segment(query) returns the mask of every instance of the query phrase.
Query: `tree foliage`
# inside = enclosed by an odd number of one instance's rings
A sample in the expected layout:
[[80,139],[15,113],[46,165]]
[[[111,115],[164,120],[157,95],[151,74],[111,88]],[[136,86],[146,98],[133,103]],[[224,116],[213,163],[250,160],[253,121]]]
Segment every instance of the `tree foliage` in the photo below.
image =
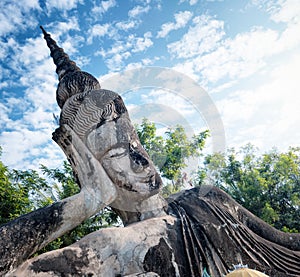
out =
[[[23,171],[19,170],[9,170],[0,160],[0,224],[3,224],[21,215],[29,212],[33,210],[41,205],[42,201],[40,197],[40,192],[49,188],[49,187],[45,179],[39,176],[36,170],[27,170]],[[0,158],[1,156],[1,147],[0,149]]]
[[199,157],[204,147],[206,138],[210,135],[208,131],[201,132],[201,133],[190,138],[189,139],[183,127],[178,125],[171,129],[168,129],[163,136],[158,136],[155,124],[150,122],[146,119],[144,119],[141,124],[136,129],[142,145],[148,153],[151,159],[154,163],[159,171],[162,177],[166,179],[167,183],[164,188],[164,194],[167,195],[179,191],[182,187],[185,176],[184,168],[187,166],[187,160],[192,157]]
[[286,152],[280,153],[275,149],[266,153],[259,155],[256,149],[249,144],[237,151],[232,149],[225,154],[218,153],[206,156],[203,167],[199,170],[199,174],[203,177],[198,179],[200,184],[207,182],[214,184],[227,192],[236,200],[247,209],[262,219],[276,228],[285,231],[291,231],[296,232],[300,231],[300,148],[291,148]]

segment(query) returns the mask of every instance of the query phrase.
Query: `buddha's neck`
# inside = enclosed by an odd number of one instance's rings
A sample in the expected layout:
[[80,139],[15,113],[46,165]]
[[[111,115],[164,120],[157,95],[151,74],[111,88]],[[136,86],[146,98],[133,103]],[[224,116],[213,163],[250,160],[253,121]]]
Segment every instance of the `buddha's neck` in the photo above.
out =
[[121,209],[117,203],[116,204],[111,206],[115,212],[119,215],[123,222],[124,226],[140,221],[155,217],[158,217],[166,215],[165,208],[167,206],[167,202],[160,194],[156,194],[138,203],[132,203],[132,205],[130,205],[130,209]]

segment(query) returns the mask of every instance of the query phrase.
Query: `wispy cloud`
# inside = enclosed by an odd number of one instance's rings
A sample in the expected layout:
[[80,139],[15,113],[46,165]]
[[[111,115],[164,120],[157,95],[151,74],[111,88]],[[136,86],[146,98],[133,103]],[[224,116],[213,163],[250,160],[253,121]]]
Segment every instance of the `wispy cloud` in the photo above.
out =
[[300,2],[296,0],[279,0],[281,1],[275,0],[252,0],[251,3],[252,5],[256,6],[260,9],[265,11],[269,13],[271,16],[270,18],[276,22],[295,23],[295,22],[300,20],[299,16],[300,12]]
[[136,28],[138,26],[139,22],[136,20],[131,20],[133,19],[126,21],[120,21],[115,24],[116,27],[120,30],[127,31],[133,28]]
[[147,32],[141,37],[129,36],[129,40],[132,46],[132,52],[140,52],[145,50],[153,45],[153,43],[151,39],[152,35],[151,32]]
[[87,41],[87,43],[91,44],[92,43],[94,38],[99,37],[103,37],[107,35],[110,35],[112,30],[111,29],[111,25],[107,23],[102,25],[101,24],[97,24],[93,25],[91,29],[89,31],[89,35]]
[[198,0],[180,0],[179,3],[190,2],[188,3],[192,6],[196,4],[197,4]]
[[1,103],[2,108],[1,111],[1,127],[0,144],[3,148],[4,160],[7,164],[13,167],[23,169],[31,167],[33,162],[38,168],[38,160],[45,153],[41,149],[47,147],[51,141],[51,134],[54,128],[52,112],[59,113],[55,101],[55,93],[57,81],[55,74],[53,62],[49,58],[49,50],[45,45],[44,39],[40,36],[39,37],[26,39],[23,43],[19,43],[11,38],[9,45],[6,50],[9,54],[5,58],[7,62],[7,71],[14,75],[6,75],[4,80],[14,80],[7,89],[1,92],[2,96]]
[[152,65],[155,61],[156,60],[160,58],[156,57],[152,58],[154,59],[150,59],[148,58],[142,59],[138,62],[135,62],[127,64],[124,70],[131,70],[136,68],[140,68],[140,67]]
[[37,19],[35,16],[34,11],[42,11],[38,0],[26,1],[16,1],[4,0],[0,2],[0,36],[6,36],[6,35],[16,31],[19,32],[24,30],[29,27],[33,27],[37,25]]
[[250,90],[242,90],[234,91],[227,95],[226,99],[218,101],[217,104],[221,112],[228,135],[227,142],[232,146],[247,143],[250,139],[263,149],[267,149],[272,146],[276,145],[286,149],[289,146],[295,146],[295,141],[300,141],[300,133],[297,131],[300,124],[300,118],[297,111],[300,104],[300,96],[298,93],[299,80],[297,72],[300,70],[300,56],[299,53],[292,55],[287,63],[282,64],[275,68],[268,74],[264,76],[264,80],[255,86]]
[[157,37],[158,38],[163,38],[167,36],[172,30],[176,30],[185,27],[189,20],[192,18],[193,14],[192,12],[188,11],[183,11],[174,15],[175,21],[176,22],[171,22],[165,23],[161,26],[161,30],[158,32]]
[[186,34],[178,41],[172,43],[168,45],[168,49],[171,54],[177,58],[189,58],[200,55],[206,52],[210,52],[218,46],[218,42],[223,38],[225,34],[224,29],[224,22],[213,18],[204,14],[193,19],[193,23]]
[[100,17],[110,9],[116,6],[117,4],[118,3],[114,0],[108,0],[106,1],[101,1],[98,6],[95,2],[93,9],[92,7],[91,11],[91,15],[95,17],[95,18],[99,18]]
[[148,13],[150,9],[150,5],[142,6],[138,5],[136,6],[132,9],[128,11],[128,16],[131,18],[135,18],[140,16],[145,13]]
[[[251,141],[265,147],[276,145],[292,145],[300,141],[298,111],[299,104],[298,87],[300,32],[300,2],[296,0],[250,0],[246,7],[242,7],[243,13],[261,11],[248,18],[246,25],[240,18],[240,12],[233,9],[229,10],[231,3],[224,5],[228,12],[219,9],[220,3],[210,4],[211,1],[181,0],[171,7],[162,1],[147,0],[125,1],[108,0],[104,1],[82,0],[61,1],[15,0],[2,0],[0,4],[0,91],[1,97],[0,110],[1,122],[0,144],[4,149],[3,159],[6,164],[18,168],[38,167],[39,162],[58,165],[64,157],[59,147],[51,141],[51,134],[55,127],[51,113],[60,114],[55,99],[57,80],[54,63],[49,56],[49,52],[38,26],[41,21],[45,28],[79,66],[98,76],[122,70],[126,70],[146,65],[165,66],[175,69],[191,77],[213,93],[225,123],[228,141],[232,146]],[[192,120],[193,116],[186,103],[169,95],[162,91],[153,91],[144,102],[150,104],[153,99],[161,106],[171,103],[173,108]],[[232,16],[239,15],[238,27],[232,25]],[[203,3],[209,9],[202,15]],[[127,104],[137,106],[136,102]]]
[[81,3],[82,5],[83,1],[81,0],[46,0],[46,5],[47,9],[51,12],[56,9],[57,10],[63,10],[67,11],[73,9],[77,6],[78,3]]
[[151,32],[146,32],[143,37],[139,37],[134,35],[129,35],[126,39],[126,41],[122,40],[116,41],[110,49],[106,50],[102,49],[98,51],[98,55],[101,55],[105,60],[107,67],[112,71],[116,71],[121,69],[125,67],[124,61],[131,57],[135,53],[141,52],[145,50],[153,45],[151,38],[152,36]]
[[[178,64],[175,68],[183,68],[192,74],[198,75],[198,79],[206,82],[214,83],[228,77],[227,82],[239,78],[244,78],[253,74],[266,67],[268,63],[268,58],[293,48],[300,44],[299,22],[295,20],[294,16],[291,16],[286,28],[281,32],[277,30],[254,27],[249,31],[237,34],[234,38],[227,38],[224,29],[224,22],[207,16],[201,16],[194,20],[194,25],[190,27],[189,31],[178,41],[168,45],[168,50],[174,57],[184,59],[184,62]],[[273,12],[272,16],[276,15]]]

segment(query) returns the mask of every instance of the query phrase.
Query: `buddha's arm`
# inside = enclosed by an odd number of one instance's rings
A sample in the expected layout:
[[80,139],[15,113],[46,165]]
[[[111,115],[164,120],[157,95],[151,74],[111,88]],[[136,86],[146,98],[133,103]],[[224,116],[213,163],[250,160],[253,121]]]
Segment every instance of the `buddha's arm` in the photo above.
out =
[[77,226],[83,221],[91,216],[106,206],[114,200],[116,196],[115,188],[111,181],[100,164],[89,151],[73,131],[67,126],[63,126],[54,133],[54,138],[72,162],[72,166],[76,173],[81,186],[81,190],[78,194],[55,203],[52,205],[35,211],[20,217],[0,227],[0,273],[4,273],[19,265],[37,251],[55,239]]

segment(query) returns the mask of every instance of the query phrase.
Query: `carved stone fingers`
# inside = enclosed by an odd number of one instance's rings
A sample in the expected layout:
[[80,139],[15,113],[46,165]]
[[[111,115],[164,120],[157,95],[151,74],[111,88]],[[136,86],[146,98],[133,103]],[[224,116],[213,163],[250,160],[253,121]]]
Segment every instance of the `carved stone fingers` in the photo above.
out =
[[[87,194],[90,202],[95,206],[99,205],[98,210],[110,204],[116,197],[116,191],[115,186],[99,162],[78,136],[68,125],[64,124],[53,133],[53,138],[65,153],[69,160],[76,177],[80,185],[82,192]],[[95,207],[91,209],[97,208]]]

